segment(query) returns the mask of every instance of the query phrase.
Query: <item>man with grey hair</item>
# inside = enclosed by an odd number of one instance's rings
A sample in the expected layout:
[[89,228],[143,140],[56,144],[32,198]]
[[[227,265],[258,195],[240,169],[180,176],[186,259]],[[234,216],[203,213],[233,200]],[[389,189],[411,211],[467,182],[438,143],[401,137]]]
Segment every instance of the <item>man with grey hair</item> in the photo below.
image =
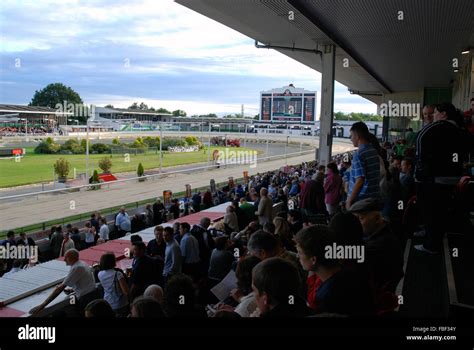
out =
[[210,258],[212,251],[215,247],[215,243],[208,229],[211,223],[211,219],[208,217],[202,217],[199,224],[194,224],[190,232],[197,240],[199,244],[199,253],[201,261],[202,267],[202,273],[207,273],[209,266]]
[[95,280],[91,269],[87,264],[79,260],[79,252],[75,249],[69,249],[64,256],[64,260],[67,266],[71,267],[70,271],[61,284],[57,285],[52,292],[44,302],[30,310],[30,314],[35,315],[41,311],[59,295],[64,291],[67,295],[75,291],[75,296],[79,301],[79,303],[72,304],[79,308],[78,312],[82,312],[82,310],[92,298],[96,290]]
[[259,224],[263,226],[265,224],[272,221],[273,202],[272,202],[271,198],[268,197],[268,190],[264,187],[260,189],[260,200],[258,205],[258,209],[255,214],[257,215],[259,220]]
[[145,290],[143,296],[146,297],[151,297],[153,298],[161,304],[163,304],[163,300],[164,294],[162,287],[156,284],[155,284],[148,286]]
[[122,237],[126,235],[126,233],[131,232],[131,221],[128,214],[125,209],[125,207],[121,207],[119,212],[116,217],[115,222],[118,232],[118,237]]

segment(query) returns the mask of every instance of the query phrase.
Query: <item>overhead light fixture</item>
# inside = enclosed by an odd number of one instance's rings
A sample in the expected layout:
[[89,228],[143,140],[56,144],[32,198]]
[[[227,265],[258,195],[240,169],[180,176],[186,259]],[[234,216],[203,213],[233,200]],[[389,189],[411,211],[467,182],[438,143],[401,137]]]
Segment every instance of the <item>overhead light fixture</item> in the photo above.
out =
[[455,74],[456,73],[460,71],[457,69],[454,70]]
[[467,49],[461,52],[461,54],[464,54],[462,55],[467,54],[470,52],[470,49]]

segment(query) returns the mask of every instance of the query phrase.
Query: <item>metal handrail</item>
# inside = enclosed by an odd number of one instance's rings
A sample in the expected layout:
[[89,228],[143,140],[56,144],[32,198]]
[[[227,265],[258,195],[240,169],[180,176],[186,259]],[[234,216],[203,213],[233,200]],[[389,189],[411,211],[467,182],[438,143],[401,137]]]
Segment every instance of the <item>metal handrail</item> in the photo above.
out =
[[[145,175],[141,177],[135,177],[131,178],[112,181],[104,183],[99,183],[82,185],[66,188],[49,190],[29,193],[8,196],[0,197],[0,201],[4,200],[27,197],[40,195],[45,194],[67,192],[84,188],[96,187],[100,185],[111,185],[124,182],[134,182],[138,180],[158,178],[167,175],[173,174],[186,173],[191,171],[207,169],[212,168],[216,168],[222,166],[234,166],[245,165],[243,164],[212,164],[214,165],[209,165],[198,167],[182,170],[171,171],[159,173],[160,174]],[[285,157],[301,155],[313,153],[316,149],[306,150],[306,151],[287,153]],[[281,158],[283,155],[276,155],[261,158],[257,158],[257,162],[271,159],[276,158]]]

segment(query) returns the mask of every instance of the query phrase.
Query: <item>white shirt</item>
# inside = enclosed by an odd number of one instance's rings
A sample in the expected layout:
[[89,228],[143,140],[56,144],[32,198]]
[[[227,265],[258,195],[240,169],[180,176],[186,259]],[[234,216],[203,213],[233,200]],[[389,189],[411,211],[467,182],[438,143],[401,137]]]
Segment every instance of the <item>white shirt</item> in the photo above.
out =
[[99,235],[102,239],[106,240],[109,240],[109,230],[108,225],[104,224],[100,227],[100,230]]
[[120,287],[119,281],[124,278],[122,274],[118,272],[113,269],[103,270],[98,273],[98,278],[103,287],[104,291],[104,299],[111,305],[112,309],[116,310],[121,308],[127,305],[128,301],[126,295],[122,291]]
[[72,265],[70,270],[63,282],[63,284],[72,288],[76,292],[76,297],[80,299],[83,296],[95,290],[95,282],[93,274],[91,268],[85,263],[81,261],[77,261],[76,263]]
[[255,297],[254,292],[251,292],[251,293],[243,297],[242,297],[240,302],[234,310],[234,311],[242,317],[252,317],[251,315],[256,311],[257,307],[257,305]]

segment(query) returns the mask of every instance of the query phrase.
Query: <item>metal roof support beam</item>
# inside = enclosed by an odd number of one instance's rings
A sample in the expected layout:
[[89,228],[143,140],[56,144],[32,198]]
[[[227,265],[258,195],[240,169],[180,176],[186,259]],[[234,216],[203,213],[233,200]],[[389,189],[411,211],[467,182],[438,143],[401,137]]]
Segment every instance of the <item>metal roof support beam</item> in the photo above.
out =
[[322,54],[322,66],[321,97],[320,129],[319,150],[318,164],[327,165],[331,159],[332,139],[332,131],[334,111],[335,74],[335,55],[336,47],[333,45],[325,45]]

